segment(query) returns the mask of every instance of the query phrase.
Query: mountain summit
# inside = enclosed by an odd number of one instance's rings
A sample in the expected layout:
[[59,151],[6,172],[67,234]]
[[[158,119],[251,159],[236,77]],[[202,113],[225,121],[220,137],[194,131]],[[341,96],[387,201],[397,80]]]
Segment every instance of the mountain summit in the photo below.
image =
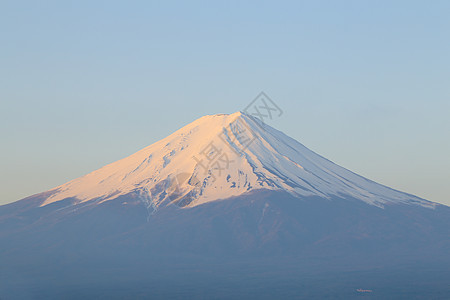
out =
[[204,116],[163,139],[125,158],[50,190],[0,207],[0,298],[11,299],[128,299],[132,298],[179,299],[311,299],[315,298],[354,299],[362,291],[371,291],[376,299],[447,299],[449,294],[450,262],[450,208],[377,184],[327,160],[281,132],[244,113]]
[[391,203],[405,203],[433,207],[434,203],[383,186],[353,173],[320,156],[281,132],[242,112],[231,114],[221,114],[204,116],[185,126],[169,136],[127,157],[49,191],[51,195],[40,205],[43,206],[69,198],[75,199],[75,204],[90,201],[101,203],[131,193],[136,193],[154,210],[170,204],[176,204],[180,207],[191,207],[217,200],[241,195],[248,192],[258,190],[283,190],[296,197],[320,196],[327,199],[352,197],[369,204],[381,207]]

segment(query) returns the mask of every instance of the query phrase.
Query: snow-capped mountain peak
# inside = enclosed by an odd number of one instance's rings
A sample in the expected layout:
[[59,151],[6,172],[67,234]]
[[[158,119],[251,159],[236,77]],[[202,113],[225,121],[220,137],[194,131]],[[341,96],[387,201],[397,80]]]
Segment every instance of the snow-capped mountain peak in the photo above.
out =
[[113,199],[134,192],[153,210],[174,203],[181,207],[192,207],[209,202],[240,195],[257,189],[283,190],[299,197],[318,196],[324,198],[339,197],[343,198],[350,197],[381,207],[388,203],[412,203],[433,208],[433,203],[389,188],[364,178],[345,169],[320,156],[281,132],[242,112],[231,114],[221,114],[204,116],[189,124],[163,139],[129,156],[51,190],[52,195],[43,202],[41,206],[68,198],[75,198],[79,202],[94,201],[98,203]]

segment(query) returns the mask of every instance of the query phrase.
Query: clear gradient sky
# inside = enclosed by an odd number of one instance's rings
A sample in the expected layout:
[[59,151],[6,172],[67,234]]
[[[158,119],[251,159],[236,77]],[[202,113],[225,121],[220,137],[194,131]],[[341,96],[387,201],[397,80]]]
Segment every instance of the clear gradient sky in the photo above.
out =
[[355,172],[386,185],[450,206],[450,1],[157,1],[4,1],[0,2],[0,65],[1,135],[0,204],[15,201],[32,194],[50,189],[128,155],[168,135],[179,128],[206,114],[231,113],[241,110],[261,91],[265,91],[284,111],[284,115],[270,124],[327,158]]

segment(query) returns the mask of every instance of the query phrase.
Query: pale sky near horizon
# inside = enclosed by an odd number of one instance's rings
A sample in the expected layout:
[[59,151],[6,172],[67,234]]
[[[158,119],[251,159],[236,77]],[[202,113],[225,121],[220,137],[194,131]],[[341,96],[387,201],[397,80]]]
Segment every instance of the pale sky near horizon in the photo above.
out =
[[450,205],[450,1],[123,1],[0,1],[0,111],[1,133],[0,205],[55,187],[133,153],[206,114],[231,113],[241,110],[261,91],[265,91],[285,112],[281,117],[272,121],[271,125],[336,163],[372,180],[426,199]]

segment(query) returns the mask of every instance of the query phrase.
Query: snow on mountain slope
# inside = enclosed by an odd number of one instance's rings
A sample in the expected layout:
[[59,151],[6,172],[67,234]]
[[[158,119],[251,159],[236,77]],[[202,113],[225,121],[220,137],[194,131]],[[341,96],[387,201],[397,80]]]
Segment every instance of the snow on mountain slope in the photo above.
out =
[[150,209],[156,210],[162,205],[175,203],[183,207],[191,207],[212,201],[240,195],[256,189],[284,190],[296,196],[319,196],[325,198],[336,196],[343,198],[350,197],[381,207],[388,203],[408,203],[434,208],[434,203],[389,188],[364,178],[345,169],[320,156],[293,139],[267,125],[261,125],[257,119],[240,112],[232,114],[222,114],[205,116],[180,129],[174,133],[134,154],[53,189],[53,194],[40,205],[42,206],[68,198],[75,198],[80,202],[90,201],[103,202],[133,192],[137,193]]

